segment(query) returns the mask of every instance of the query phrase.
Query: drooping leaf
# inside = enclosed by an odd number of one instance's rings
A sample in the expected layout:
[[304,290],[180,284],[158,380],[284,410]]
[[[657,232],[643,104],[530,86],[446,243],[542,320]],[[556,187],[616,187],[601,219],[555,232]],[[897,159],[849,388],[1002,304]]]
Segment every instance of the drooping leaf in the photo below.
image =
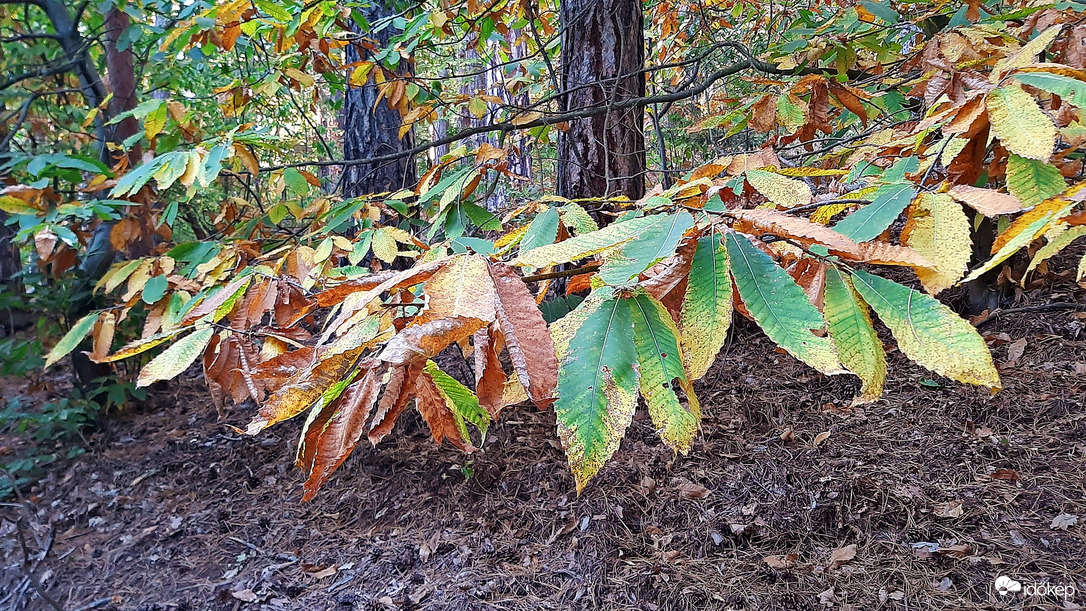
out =
[[850,214],[833,226],[835,231],[858,242],[865,242],[876,237],[886,230],[908,205],[914,197],[915,186],[907,183],[895,183],[882,186],[875,193],[872,202]]
[[560,365],[558,380],[558,398],[554,405],[559,432],[579,493],[615,452],[631,421],[637,402],[639,377],[630,308],[627,299],[611,298],[599,304],[586,317],[576,332]]
[[633,337],[637,352],[640,375],[639,385],[652,419],[663,441],[671,448],[685,454],[689,451],[699,424],[698,418],[679,403],[674,387],[686,380],[682,355],[677,341],[678,331],[670,315],[662,304],[646,293],[641,293],[628,300],[633,320]]
[[719,234],[714,233],[699,239],[693,259],[680,317],[681,340],[689,379],[698,379],[704,376],[715,360],[726,339],[732,316],[732,286],[727,248],[721,243]]
[[591,256],[607,249],[627,243],[640,235],[650,227],[660,222],[664,218],[661,214],[636,218],[626,221],[614,223],[600,230],[586,233],[558,243],[540,247],[522,253],[511,263],[514,265],[538,268],[561,263],[566,263]]
[[843,365],[859,377],[862,383],[861,391],[852,403],[859,404],[875,401],[881,396],[887,371],[884,349],[874,329],[868,308],[855,292],[848,278],[834,266],[827,266],[824,299],[824,314],[828,323],[829,332]]
[[471,439],[465,423],[470,423],[477,427],[484,440],[490,421],[490,416],[487,411],[480,406],[477,397],[466,387],[443,371],[432,361],[427,361],[424,370],[424,375],[428,375],[435,386],[453,417],[461,437],[466,444],[470,444]]
[[246,434],[255,435],[267,427],[300,414],[314,405],[331,385],[343,379],[354,364],[362,352],[361,348],[325,358],[318,357],[317,362],[312,366],[295,374],[269,398],[246,428]]
[[448,317],[415,324],[404,329],[388,341],[378,357],[380,360],[399,365],[425,361],[435,356],[451,344],[467,338],[480,329],[486,326],[487,322],[476,318],[458,317]]
[[853,285],[862,298],[867,302],[891,331],[903,353],[921,366],[960,382],[984,386],[996,390],[1002,387],[990,353],[983,339],[968,321],[961,318],[946,306],[929,296],[910,288],[857,269],[853,274]]
[[665,258],[674,254],[676,247],[686,231],[693,227],[693,218],[689,213],[682,212],[675,214],[662,216],[658,222],[650,226],[633,239],[625,244],[613,255],[608,256],[604,264],[599,271],[599,276],[603,281],[613,285],[626,284],[643,272]]
[[207,327],[196,331],[175,342],[141,369],[136,383],[136,387],[145,387],[157,381],[171,379],[184,371],[201,355],[215,333],[215,328]]
[[1074,241],[1081,237],[1086,236],[1086,226],[1072,227],[1049,239],[1034,255],[1026,271],[1027,274],[1043,262],[1055,255],[1065,248]]
[[1022,157],[1043,161],[1047,160],[1051,155],[1056,142],[1056,128],[1053,122],[1041,109],[1035,99],[1015,83],[991,90],[987,96],[987,107],[993,133],[1007,150]]
[[795,281],[764,252],[752,245],[746,237],[733,232],[726,235],[726,244],[731,265],[731,271],[740,297],[747,310],[771,340],[797,358],[825,374],[843,373],[832,342],[828,337],[815,335],[826,328],[825,320]]
[[73,351],[93,329],[100,315],[100,312],[94,312],[83,317],[76,322],[53,348],[47,356],[44,367],[48,368]]
[[968,266],[971,256],[970,224],[961,206],[946,194],[923,193],[916,201],[914,210],[902,231],[902,242],[920,253],[934,264],[934,268],[916,268],[916,272],[926,291],[934,296],[952,286],[962,277]]
[[1006,171],[1008,191],[1014,196],[1026,207],[1032,207],[1062,192],[1066,187],[1064,180],[1057,168],[1043,161],[1022,157],[1011,153],[1008,159]]
[[992,257],[980,267],[974,270],[965,278],[966,282],[973,280],[994,268],[1042,235],[1052,224],[1065,215],[1074,207],[1075,203],[1058,196],[1043,202],[1031,210],[1015,219],[1007,228],[997,236],[993,246],[995,252]]
[[545,320],[530,291],[513,268],[502,264],[492,264],[489,271],[496,293],[495,303],[497,320],[505,339],[506,345],[512,365],[529,396],[538,407],[545,407],[552,402],[558,374],[558,362],[555,355],[555,347]]
[[350,384],[335,403],[329,405],[315,404],[310,416],[304,427],[298,450],[297,463],[309,473],[304,488],[304,502],[313,499],[320,487],[353,451],[366,430],[366,426],[382,387],[380,368],[367,368],[363,374]]

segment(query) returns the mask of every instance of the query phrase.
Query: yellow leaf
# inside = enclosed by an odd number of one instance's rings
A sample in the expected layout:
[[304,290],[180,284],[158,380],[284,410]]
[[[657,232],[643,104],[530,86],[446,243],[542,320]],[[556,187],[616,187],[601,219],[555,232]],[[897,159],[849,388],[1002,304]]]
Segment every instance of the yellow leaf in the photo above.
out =
[[811,189],[805,182],[789,178],[773,172],[752,169],[746,171],[746,179],[755,189],[773,203],[786,208],[809,204],[812,199]]
[[915,202],[902,232],[902,242],[923,255],[934,264],[934,268],[916,268],[916,273],[927,293],[935,295],[955,284],[967,269],[971,254],[970,224],[961,206],[946,194],[923,193]]
[[479,255],[463,255],[452,259],[448,264],[434,274],[425,284],[425,291],[429,298],[427,309],[422,318],[428,320],[453,317],[474,318],[488,322],[495,320],[494,288],[485,260]]
[[990,76],[990,82],[998,83],[1004,74],[1014,69],[1029,66],[1036,63],[1037,55],[1048,47],[1065,26],[1061,24],[1053,26],[1039,34],[1026,44],[1016,53],[1002,59],[995,66]]
[[1052,120],[1041,109],[1035,99],[1016,83],[990,91],[987,97],[987,107],[993,133],[1006,149],[1022,157],[1044,161],[1051,156],[1056,140],[1056,128]]
[[374,253],[378,258],[386,263],[392,263],[398,254],[398,249],[395,239],[388,230],[390,228],[384,227],[374,232],[372,238],[371,247]]
[[215,329],[211,327],[196,331],[173,344],[141,369],[136,385],[138,387],[145,387],[157,381],[170,379],[180,374],[192,364],[202,353],[215,333]]
[[307,87],[312,87],[315,83],[315,79],[310,75],[296,68],[286,68],[281,71],[289,77],[297,81]]

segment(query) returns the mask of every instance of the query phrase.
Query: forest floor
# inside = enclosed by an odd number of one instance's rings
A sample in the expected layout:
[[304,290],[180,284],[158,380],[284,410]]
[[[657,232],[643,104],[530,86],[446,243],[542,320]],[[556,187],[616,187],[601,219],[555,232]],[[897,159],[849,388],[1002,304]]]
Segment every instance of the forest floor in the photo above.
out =
[[[649,420],[639,414],[616,456],[579,497],[554,434],[554,412],[513,408],[492,429],[481,451],[470,456],[433,444],[417,414],[406,418],[381,446],[357,450],[311,503],[300,502],[302,474],[291,465],[300,422],[284,423],[253,439],[234,432],[252,416],[248,408],[215,409],[195,372],[139,405],[105,420],[88,438],[88,453],[54,468],[26,499],[40,538],[51,542],[51,552],[33,574],[62,609],[184,610],[375,609],[533,610],[538,609],[781,609],[1079,609],[1086,599],[1086,313],[1053,311],[1002,315],[980,325],[1002,372],[1004,389],[996,394],[939,379],[892,351],[885,398],[871,405],[849,408],[856,383],[846,376],[824,377],[778,351],[750,323],[739,321],[717,365],[698,385],[707,419],[692,453],[677,458],[658,441]],[[29,591],[14,525],[0,523],[0,600],[13,593],[32,608],[51,608]],[[1017,307],[1054,301],[1086,303],[1086,293],[1065,279],[1050,289],[1022,293]],[[1004,574],[1026,585],[1066,586],[1062,594],[997,594],[993,582]],[[19,507],[0,507],[10,519]]]

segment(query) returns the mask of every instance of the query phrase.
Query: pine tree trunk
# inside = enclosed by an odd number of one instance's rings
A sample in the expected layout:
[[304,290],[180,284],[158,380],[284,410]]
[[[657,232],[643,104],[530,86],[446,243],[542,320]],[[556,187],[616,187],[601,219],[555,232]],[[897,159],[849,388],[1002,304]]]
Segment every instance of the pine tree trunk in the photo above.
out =
[[[398,110],[389,107],[386,99],[379,99],[379,90],[372,78],[362,87],[348,87],[344,97],[343,142],[345,160],[363,160],[404,151],[414,146],[413,136],[410,131],[402,138],[398,135],[403,122]],[[377,163],[346,166],[342,180],[343,194],[348,197],[396,190],[415,185],[416,171],[413,158],[405,156],[395,160]],[[353,25],[355,32],[373,40],[380,47],[387,46],[391,36],[400,32],[391,25],[378,32],[362,32],[357,23]],[[369,8],[359,9],[371,24],[391,15],[392,11],[381,2],[373,2]],[[370,58],[359,44],[347,45],[345,55],[348,64]],[[409,74],[408,61],[401,60],[399,74]]]
[[[561,51],[562,89],[568,92],[561,100],[562,111],[602,106],[640,97],[645,93],[644,75],[640,73],[644,63],[643,8],[638,0],[567,0],[561,4],[561,17],[564,30]],[[643,109],[639,107],[616,110],[592,117],[570,121],[568,130],[559,135],[557,194],[569,198],[603,197],[624,195],[636,200],[644,194],[646,164]]]

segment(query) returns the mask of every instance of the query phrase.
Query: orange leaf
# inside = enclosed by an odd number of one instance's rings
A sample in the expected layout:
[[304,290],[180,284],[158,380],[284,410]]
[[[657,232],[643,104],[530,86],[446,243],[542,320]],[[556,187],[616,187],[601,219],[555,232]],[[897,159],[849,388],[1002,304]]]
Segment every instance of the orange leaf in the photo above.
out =
[[513,268],[503,264],[492,264],[489,271],[494,284],[497,297],[495,301],[497,320],[506,341],[508,351],[516,373],[525,387],[529,396],[538,407],[542,408],[550,405],[553,400],[558,374],[558,365],[551,336],[546,323],[530,291]]

